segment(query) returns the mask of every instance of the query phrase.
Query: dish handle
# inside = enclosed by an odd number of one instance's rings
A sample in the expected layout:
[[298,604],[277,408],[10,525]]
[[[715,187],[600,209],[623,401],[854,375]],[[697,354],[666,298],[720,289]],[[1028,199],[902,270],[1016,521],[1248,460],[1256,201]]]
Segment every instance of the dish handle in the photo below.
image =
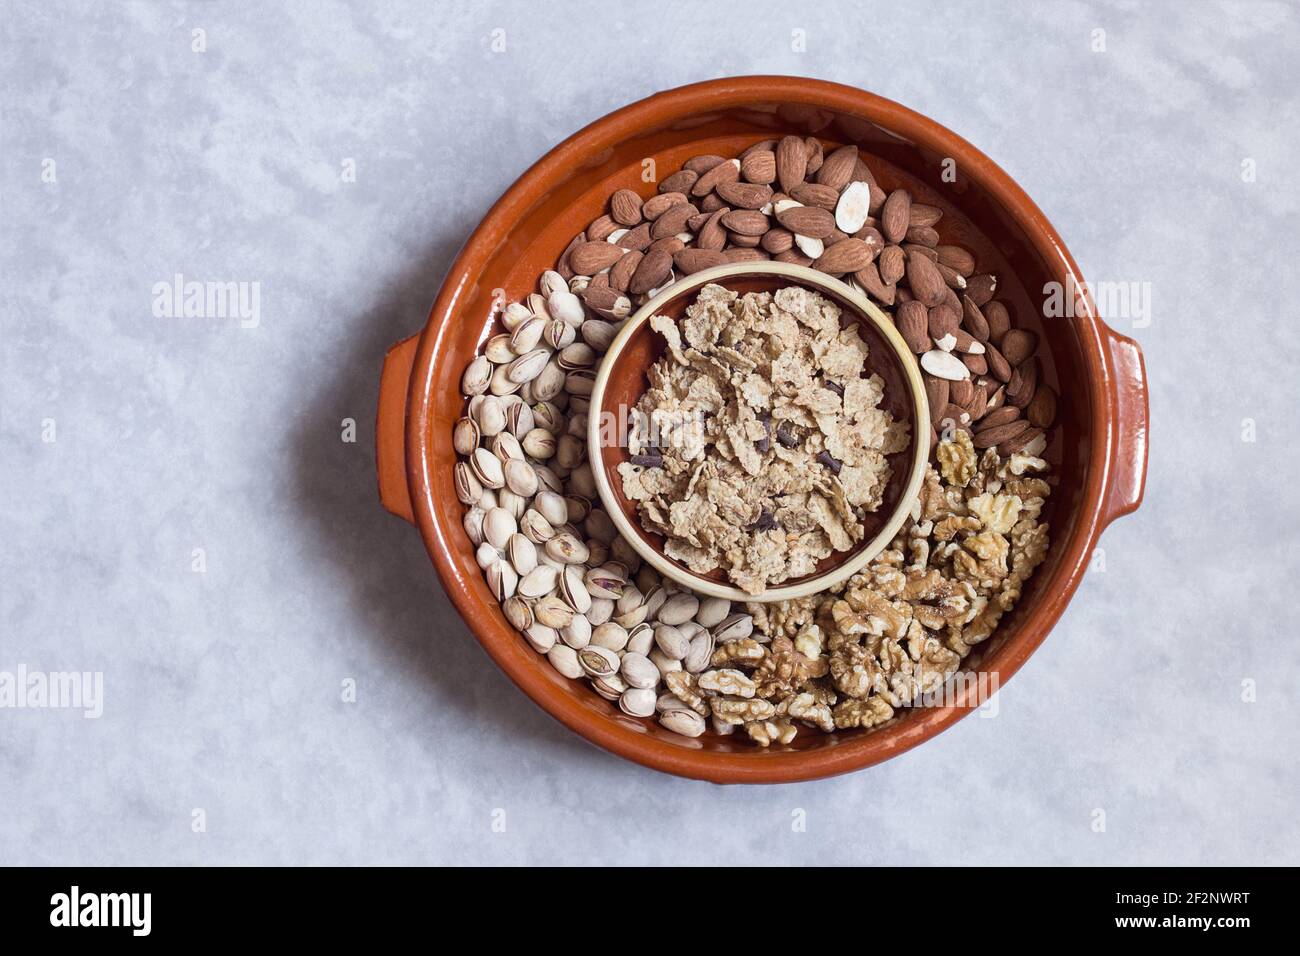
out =
[[1148,455],[1149,399],[1144,357],[1136,341],[1103,325],[1111,376],[1111,386],[1116,400],[1112,448],[1111,477],[1102,513],[1103,527],[1115,520],[1136,510],[1142,502],[1146,479]]
[[409,382],[419,339],[418,333],[395,344],[386,351],[381,374],[376,427],[376,460],[379,496],[384,509],[414,524],[414,518],[406,474],[405,436],[406,410]]

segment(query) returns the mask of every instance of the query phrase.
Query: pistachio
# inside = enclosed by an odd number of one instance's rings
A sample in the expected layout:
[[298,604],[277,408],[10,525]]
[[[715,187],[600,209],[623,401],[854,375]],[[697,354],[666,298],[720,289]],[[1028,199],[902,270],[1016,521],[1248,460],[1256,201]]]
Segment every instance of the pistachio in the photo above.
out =
[[486,570],[501,559],[501,554],[495,547],[485,541],[478,546],[476,550],[476,561],[482,570]]
[[611,620],[594,628],[591,637],[591,644],[616,652],[621,651],[627,646],[629,638],[628,631],[620,625]]
[[706,728],[706,723],[704,719],[692,711],[688,710],[673,710],[662,713],[658,721],[665,729],[683,736],[694,738],[703,734]]
[[558,527],[567,523],[568,517],[568,505],[562,495],[549,491],[539,491],[535,498],[533,507],[554,526]]
[[712,628],[726,619],[731,612],[731,602],[728,598],[706,597],[701,600],[699,608],[694,617],[697,623],[706,628]]
[[521,385],[538,377],[546,367],[551,355],[550,350],[543,348],[536,348],[510,362],[507,368],[507,376],[511,382]]
[[509,563],[504,561],[497,561],[488,568],[485,572],[490,591],[499,603],[514,595],[519,579],[517,574]]
[[566,373],[553,363],[548,363],[533,384],[533,397],[540,402],[548,402],[555,398],[564,390],[566,382]]
[[466,416],[459,419],[453,431],[453,447],[458,454],[468,457],[478,447],[481,436],[478,426],[472,418]]
[[553,527],[547,519],[534,509],[528,509],[520,520],[520,527],[523,534],[536,544],[543,544],[556,533]]
[[474,452],[470,460],[474,475],[485,488],[494,489],[504,487],[504,475],[502,463],[492,452],[484,448],[478,448]]
[[660,649],[656,647],[649,652],[647,656],[655,664],[661,675],[676,671],[682,671],[682,666],[681,661],[668,656]]
[[585,615],[591,607],[592,599],[584,583],[584,570],[581,566],[573,565],[568,565],[560,572],[559,587],[561,598],[580,615]]
[[571,532],[560,532],[546,542],[545,549],[548,554],[562,563],[577,565],[583,564],[588,559],[589,551],[585,544]]
[[618,572],[611,565],[607,564],[601,567],[593,569],[587,572],[584,580],[590,594],[595,598],[606,598],[610,600],[610,609],[612,614],[614,606],[612,602],[620,597],[627,584],[626,575]]
[[510,336],[510,346],[514,354],[520,356],[526,355],[537,347],[546,329],[547,324],[545,320],[536,317],[532,317],[517,327]]
[[547,460],[556,454],[557,440],[553,434],[541,428],[535,428],[524,436],[521,442],[524,451],[529,455],[540,460]]
[[589,645],[592,633],[592,626],[585,616],[576,613],[569,624],[559,629],[560,639],[569,646],[576,649],[580,649]]
[[590,513],[592,506],[590,499],[576,494],[568,494],[564,496],[568,509],[568,523],[573,524],[581,524]]
[[537,601],[533,609],[537,622],[546,626],[559,629],[569,625],[575,613],[559,597],[547,596]]
[[554,270],[546,270],[542,275],[539,281],[539,287],[541,294],[549,299],[558,292],[569,292],[568,285],[560,274]]
[[484,521],[484,535],[487,542],[499,550],[503,550],[507,545],[511,536],[517,531],[517,523],[514,517],[504,508],[496,507],[487,512]]
[[514,360],[517,354],[513,348],[511,335],[503,334],[491,337],[484,347],[484,355],[497,366],[507,364]]
[[530,605],[520,597],[512,597],[503,602],[502,606],[504,614],[511,625],[519,630],[523,631],[534,625],[534,617]]
[[584,342],[575,342],[559,352],[557,360],[560,368],[569,371],[589,368],[594,365],[596,358],[595,350]]
[[535,470],[526,460],[512,458],[505,462],[503,470],[505,485],[513,492],[526,498],[536,494],[540,483]]
[[534,427],[534,414],[532,408],[526,403],[519,401],[511,405],[507,414],[507,426],[511,432],[518,440]]
[[741,639],[751,636],[754,629],[752,616],[748,614],[736,613],[730,615],[717,625],[713,632],[717,641],[723,643]]
[[700,605],[699,599],[693,594],[686,592],[680,592],[668,598],[659,610],[658,619],[661,623],[672,625],[682,624],[692,619],[698,610]]
[[558,636],[556,629],[535,623],[522,630],[525,638],[535,651],[541,654],[546,654],[556,645]]
[[506,329],[511,331],[533,316],[527,307],[521,303],[512,303],[502,312],[502,322]]
[[575,649],[565,644],[556,643],[547,653],[548,660],[557,672],[563,676],[572,679],[576,679],[584,675],[584,671],[579,662]]
[[581,301],[578,296],[569,291],[567,287],[555,290],[548,295],[547,306],[553,317],[575,326],[583,324],[585,317],[585,310]]
[[535,544],[523,534],[516,532],[508,540],[506,550],[507,555],[517,573],[525,577],[536,568],[538,564],[537,552]]
[[556,462],[561,468],[570,469],[574,468],[581,464],[586,458],[586,447],[584,441],[575,435],[566,433],[562,435],[556,440],[554,455]]
[[555,405],[547,401],[540,401],[531,407],[534,422],[533,426],[554,433],[558,433],[562,427],[563,417]]
[[[586,617],[593,626],[597,626],[610,620],[614,607],[614,602],[606,598],[593,596],[590,607],[586,613]],[[584,578],[584,583],[588,583]]]
[[670,692],[664,692],[657,697],[656,702],[656,710],[661,713],[665,713],[673,711],[689,711],[693,712],[689,706],[674,694]]
[[591,682],[594,690],[601,696],[608,700],[617,700],[629,689],[625,681],[617,674],[613,674],[605,676],[593,677]]
[[462,377],[461,386],[462,392],[467,396],[476,396],[485,393],[489,386],[493,372],[493,366],[491,362],[486,356],[480,355],[475,358],[466,369]]
[[555,568],[544,564],[538,564],[523,576],[519,584],[519,592],[522,597],[529,598],[541,598],[551,593],[555,588],[559,575]]
[[653,629],[650,625],[642,623],[628,629],[629,635],[627,650],[633,653],[647,655],[655,648]]
[[702,672],[710,663],[715,644],[712,634],[707,631],[702,631],[691,639],[687,654],[682,660],[683,669],[692,674]]
[[633,686],[622,694],[619,700],[620,709],[629,716],[638,717],[649,717],[654,715],[656,707],[656,696],[653,689]]
[[505,407],[501,398],[494,395],[482,396],[482,400],[473,413],[473,418],[479,429],[482,436],[488,437],[497,435],[506,428],[506,418]]
[[654,627],[654,637],[656,645],[669,659],[680,660],[687,656],[690,646],[690,640],[675,626],[660,623]]
[[590,645],[576,652],[578,663],[587,675],[593,677],[608,677],[617,673],[620,663],[618,655],[611,650],[600,646]]
[[497,506],[507,511],[518,521],[528,508],[528,498],[517,494],[507,487],[496,490]]
[[509,378],[509,365],[499,365],[494,368],[489,386],[490,392],[494,395],[501,396],[508,395],[520,390],[521,385]]
[[454,469],[454,483],[458,499],[465,505],[472,505],[478,502],[484,490],[469,464],[465,462],[458,462]]
[[513,460],[523,460],[525,455],[520,442],[514,435],[507,432],[503,432],[493,437],[491,444],[491,449],[494,455],[503,463]]
[[660,676],[658,670],[648,657],[642,654],[629,651],[622,656],[620,668],[620,674],[629,686],[636,688],[651,689],[658,683]]
[[560,351],[574,343],[577,334],[574,326],[559,319],[552,319],[547,325],[544,337],[548,345],[556,351]]
[[484,542],[483,522],[486,512],[478,507],[470,507],[467,511],[463,520],[463,527],[471,543],[476,547]]

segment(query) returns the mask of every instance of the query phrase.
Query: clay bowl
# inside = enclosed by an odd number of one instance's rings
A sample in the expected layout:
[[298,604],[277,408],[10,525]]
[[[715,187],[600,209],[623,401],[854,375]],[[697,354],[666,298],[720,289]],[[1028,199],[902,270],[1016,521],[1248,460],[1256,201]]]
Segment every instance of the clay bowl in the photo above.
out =
[[[810,268],[779,262],[756,262],[714,267],[692,274],[660,292],[628,319],[605,354],[593,387],[588,436],[588,452],[601,501],[620,534],[661,574],[697,592],[738,602],[787,600],[822,592],[856,573],[889,544],[905,520],[922,484],[928,459],[929,408],[917,361],[893,324],[872,302],[843,282]],[[896,420],[907,423],[912,441],[907,449],[889,457],[891,473],[880,508],[864,517],[864,538],[855,548],[823,558],[813,574],[785,582],[753,597],[730,583],[722,569],[703,576],[664,554],[662,536],[643,529],[635,504],[623,494],[618,466],[629,460],[624,423],[647,387],[647,372],[665,352],[665,342],[649,325],[650,316],[658,314],[680,319],[704,285],[716,283],[738,293],[772,292],[795,284],[817,292],[837,303],[845,316],[856,320],[869,350],[866,373],[880,376],[885,384],[882,405]]]
[[1103,528],[1140,504],[1146,472],[1147,398],[1142,355],[1134,342],[1105,326],[1085,293],[1073,295],[1071,316],[1044,320],[1041,295],[1047,282],[1072,291],[1086,289],[1076,264],[1046,217],[1006,173],[962,137],[898,104],[840,84],[786,77],[746,77],[715,80],[662,93],[614,112],[561,143],[521,177],[492,208],[453,263],[422,330],[388,351],[381,379],[376,438],[380,497],[385,507],[416,525],[447,593],[488,655],[543,709],[587,740],[658,771],[719,782],[787,782],[828,776],[868,767],[927,740],[970,712],[972,700],[963,691],[943,705],[910,710],[878,729],[830,735],[803,731],[790,745],[765,751],[734,737],[681,738],[649,722],[626,717],[586,686],[561,677],[510,628],[487,588],[462,527],[462,509],[454,493],[452,427],[466,405],[456,386],[463,370],[494,326],[500,294],[516,299],[530,292],[575,234],[604,211],[608,195],[624,186],[650,196],[654,186],[641,180],[644,159],[669,172],[697,153],[736,154],[754,141],[788,134],[817,135],[826,147],[855,143],[885,189],[906,186],[918,200],[944,209],[940,239],[968,247],[984,269],[1000,276],[998,294],[1022,325],[1041,335],[1044,379],[1060,393],[1057,438],[1049,449],[1059,480],[1045,512],[1052,528],[1049,554],[996,634],[969,657],[967,665],[1004,684],[1042,643],[1074,594]]

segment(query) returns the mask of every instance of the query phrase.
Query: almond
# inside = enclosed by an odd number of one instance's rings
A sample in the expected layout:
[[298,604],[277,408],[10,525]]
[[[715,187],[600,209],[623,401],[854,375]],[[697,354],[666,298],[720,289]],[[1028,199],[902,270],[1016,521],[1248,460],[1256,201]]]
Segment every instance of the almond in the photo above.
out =
[[627,292],[632,276],[644,255],[642,251],[629,251],[609,270],[609,288],[622,292]]
[[688,202],[687,197],[683,192],[662,192],[646,201],[642,204],[641,212],[645,219],[653,221],[673,206]]
[[975,391],[975,384],[967,378],[962,380],[952,382],[950,388],[950,393],[951,401],[964,408],[972,399]]
[[574,237],[561,255],[557,262],[557,270],[567,283],[575,274],[571,264],[571,255],[574,249],[586,242],[585,233],[580,233]]
[[1032,427],[1025,430],[1014,438],[1001,442],[997,446],[997,452],[1004,458],[1021,451],[1031,443],[1043,435],[1042,429]]
[[645,251],[646,254],[657,251],[662,251],[671,256],[685,247],[685,243],[676,234],[658,239],[651,243]]
[[672,192],[689,193],[698,178],[698,174],[692,171],[684,169],[659,182],[657,189],[660,194]]
[[922,303],[930,308],[944,302],[946,286],[934,263],[924,256],[912,255],[907,258],[906,269],[907,280],[911,291]]
[[807,167],[807,147],[803,140],[796,136],[788,135],[781,139],[777,147],[775,156],[777,175],[782,191],[789,193],[793,187],[804,181]]
[[843,189],[851,182],[858,156],[858,148],[852,144],[836,149],[825,158],[816,175],[816,182],[838,192]]
[[[989,302],[983,306],[983,315],[987,320],[989,329],[987,340],[996,342],[1000,340],[1011,327],[1010,317],[1005,305],[997,300]],[[970,292],[968,283],[967,297],[969,297]]]
[[938,421],[943,410],[949,402],[951,383],[946,379],[929,376],[925,376],[925,387],[932,420]]
[[900,243],[908,233],[909,212],[911,203],[910,195],[906,190],[898,189],[888,195],[881,210],[881,230],[886,240],[892,243]]
[[706,196],[722,183],[735,182],[739,177],[740,161],[735,159],[725,161],[716,165],[700,176],[692,188],[691,192],[693,196],[701,197]]
[[766,253],[756,249],[748,248],[733,248],[724,251],[727,262],[731,263],[753,261],[762,261],[769,258]]
[[977,450],[992,447],[1016,437],[1030,427],[1028,422],[1023,420],[1017,420],[1007,424],[982,428],[973,435],[973,443]]
[[642,251],[651,244],[651,223],[644,222],[632,228],[619,239],[617,244],[630,251]]
[[846,238],[827,247],[824,253],[814,261],[813,268],[832,274],[842,274],[857,271],[872,263],[872,254],[866,243],[858,239]]
[[823,239],[829,236],[835,229],[834,217],[828,210],[810,206],[794,206],[777,213],[777,219],[781,225],[797,235],[807,236],[814,239]]
[[1022,409],[1026,409],[1036,394],[1039,375],[1037,359],[1031,356],[1017,368],[1013,376],[1013,382],[1007,385],[1007,398],[1014,405]]
[[1037,345],[1037,336],[1034,332],[1023,329],[1008,329],[998,342],[999,349],[1010,365],[1018,366],[1035,353]]
[[962,295],[963,313],[962,325],[977,339],[986,343],[989,339],[989,323],[977,305],[968,296]]
[[959,323],[959,319],[948,306],[942,304],[928,310],[928,318],[927,322],[928,332],[931,338],[937,341],[955,333]]
[[689,275],[707,268],[725,264],[729,261],[727,255],[720,251],[708,250],[700,248],[686,248],[676,253],[671,259],[679,272]]
[[896,285],[884,283],[881,278],[876,263],[872,262],[862,269],[854,273],[854,277],[871,297],[885,305],[893,305],[897,295]]
[[[961,327],[955,329],[954,334],[957,340],[956,345],[957,351],[968,354],[983,355],[986,350],[986,346]],[[941,308],[951,308],[945,305]]]
[[719,197],[715,191],[704,197],[698,204],[700,209],[705,212],[713,212],[727,204]]
[[741,176],[750,183],[768,185],[776,181],[776,162],[775,153],[770,149],[761,149],[747,152],[741,159]]
[[663,249],[653,249],[644,255],[633,274],[627,290],[634,294],[644,294],[664,283],[672,275],[673,257]]
[[977,274],[967,278],[966,293],[976,305],[982,308],[991,300],[996,290],[996,278],[989,274]]
[[790,263],[803,266],[810,266],[813,260],[810,257],[803,255],[798,249],[792,248],[783,252],[773,255],[774,261]]
[[750,209],[756,210],[770,202],[773,192],[769,185],[734,181],[717,184],[716,190],[719,198],[733,208]]
[[592,222],[585,231],[589,241],[599,241],[604,240],[621,227],[609,215],[602,215]]
[[[853,181],[864,181],[876,188],[877,184],[875,178],[868,167],[859,156],[855,163],[853,176],[852,177]],[[883,191],[881,193],[881,202],[885,201]]]
[[990,371],[998,380],[1004,383],[1009,382],[1012,376],[1012,369],[998,349],[990,343],[986,345],[985,357]]
[[627,250],[617,245],[602,241],[588,241],[571,250],[569,254],[569,264],[576,274],[591,276],[613,265],[626,254]]
[[726,161],[723,156],[711,154],[705,154],[689,158],[683,165],[682,169],[702,175]]
[[923,353],[931,347],[928,329],[927,309],[915,300],[901,304],[896,310],[895,317],[898,330],[911,350],[917,354]]
[[839,193],[827,186],[813,183],[802,183],[791,189],[791,198],[807,206],[817,206],[832,212],[835,208],[839,200]]
[[1026,408],[1026,415],[1031,423],[1040,428],[1047,428],[1051,426],[1056,418],[1057,404],[1057,397],[1055,391],[1049,386],[1043,385],[1038,390]]
[[964,405],[969,414],[972,422],[976,422],[986,413],[987,393],[985,387],[981,385],[976,385],[971,400]]
[[818,172],[824,161],[824,151],[821,142],[816,137],[810,136],[804,139],[807,155],[805,178],[809,177]]
[[930,247],[935,247],[938,243],[939,237],[937,231],[930,227],[925,227],[909,226],[905,232],[905,237],[907,241]]
[[942,211],[937,207],[924,204],[914,203],[910,206],[909,215],[909,226],[934,226],[942,216]]
[[981,430],[1008,424],[1020,418],[1020,410],[1013,406],[1004,406],[987,413],[980,422],[979,426]]
[[905,257],[901,248],[896,245],[888,245],[879,253],[878,264],[882,281],[889,283],[895,283],[904,277],[905,269]]
[[880,251],[882,251],[886,244],[879,230],[874,225],[867,225],[854,234],[855,237],[863,240],[872,250],[874,255],[878,255]]
[[651,231],[651,235],[655,240],[675,235],[685,231],[687,221],[699,211],[692,203],[680,203],[670,208],[655,219]]
[[762,236],[761,245],[764,250],[774,255],[787,251],[793,247],[793,235],[790,231],[780,227],[775,227],[770,229]]
[[760,237],[771,227],[771,221],[767,216],[756,210],[732,210],[722,216],[720,221],[722,226],[738,235]]
[[924,371],[936,376],[954,381],[959,381],[969,378],[969,372],[959,359],[949,352],[937,349],[933,349],[921,355],[920,363]]
[[988,362],[985,354],[963,353],[960,357],[964,363],[973,375],[980,376],[987,374],[988,370]]
[[610,198],[610,213],[615,222],[627,227],[632,227],[641,222],[642,216],[641,210],[643,202],[641,198],[634,190],[624,188],[617,191]]
[[967,250],[961,247],[953,245],[939,245],[934,248],[940,263],[953,270],[964,277],[969,276],[974,273],[975,261],[974,256]]
[[698,248],[708,251],[720,251],[724,248],[727,238],[727,232],[720,222],[723,216],[731,211],[728,207],[724,207],[710,214],[708,219],[697,235],[696,244]]
[[870,189],[868,184],[856,181],[847,185],[839,197],[834,210],[837,228],[849,234],[854,234],[863,229],[869,219]]

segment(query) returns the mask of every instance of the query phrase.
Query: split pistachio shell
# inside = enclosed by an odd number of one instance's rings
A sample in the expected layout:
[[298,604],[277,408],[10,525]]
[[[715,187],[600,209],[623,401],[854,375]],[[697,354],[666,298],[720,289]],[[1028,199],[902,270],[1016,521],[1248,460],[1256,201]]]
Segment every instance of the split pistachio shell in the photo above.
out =
[[587,675],[593,677],[608,677],[617,673],[620,663],[618,656],[615,652],[604,647],[594,645],[590,645],[577,652],[578,663]]
[[547,653],[548,662],[563,676],[572,679],[583,677],[584,670],[579,663],[575,649],[565,644],[555,644]]
[[659,719],[660,725],[673,732],[688,737],[698,737],[703,734],[706,728],[705,720],[693,711],[688,710],[673,710],[662,713]]

